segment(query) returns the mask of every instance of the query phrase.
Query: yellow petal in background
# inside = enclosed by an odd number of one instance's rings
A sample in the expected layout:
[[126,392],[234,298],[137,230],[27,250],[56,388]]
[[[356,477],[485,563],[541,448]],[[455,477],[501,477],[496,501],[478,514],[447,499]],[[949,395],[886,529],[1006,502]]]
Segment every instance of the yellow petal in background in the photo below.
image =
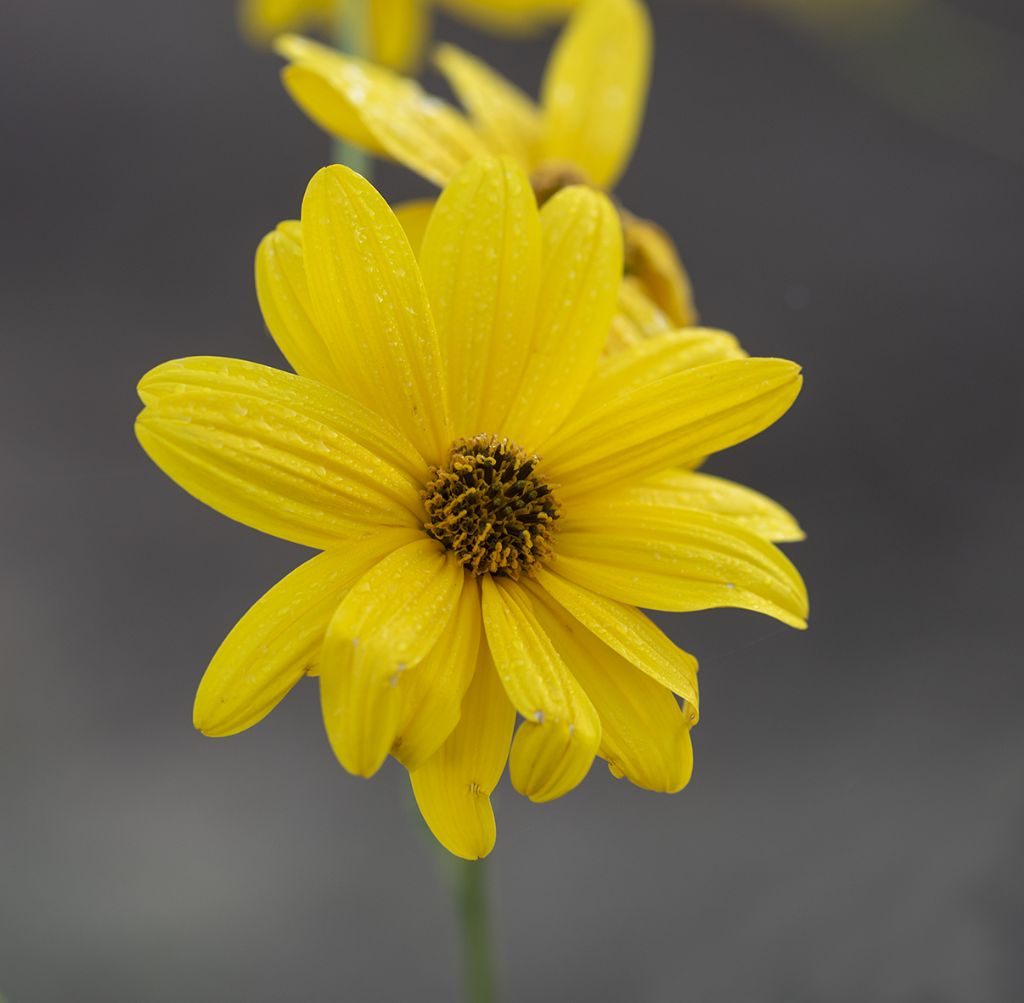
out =
[[452,426],[455,436],[471,436],[482,431],[503,430],[502,422],[512,405],[528,357],[541,277],[541,226],[533,193],[524,171],[507,159],[479,158],[468,164],[441,194],[426,231],[420,256],[422,271],[437,328],[451,396]]
[[646,106],[651,60],[651,30],[647,12],[640,0],[594,0],[579,7],[560,38],[546,70],[542,88],[543,130],[540,152],[540,161],[568,163],[582,169],[591,183],[611,189],[631,156]]
[[482,580],[482,610],[487,641],[499,676],[511,701],[525,721],[516,734],[511,755],[511,778],[516,790],[535,801],[549,801],[568,792],[584,778],[600,743],[600,722],[592,703],[568,669],[535,617],[529,595],[514,581],[486,576]]
[[617,481],[638,480],[674,465],[680,465],[744,441],[771,425],[787,411],[801,389],[800,367],[787,360],[752,358],[715,363],[683,371],[620,395],[595,410],[571,418],[538,450],[545,459],[545,476],[559,485],[559,498],[563,501],[595,488],[612,487]]
[[242,0],[239,4],[239,15],[243,32],[253,41],[262,44],[267,44],[282,32],[302,30],[308,27],[329,26],[339,6],[338,0]]
[[621,394],[635,391],[656,380],[713,362],[742,358],[746,356],[735,337],[725,332],[706,328],[687,328],[669,331],[648,338],[623,351],[603,357],[575,410],[575,415],[581,415],[607,404]]
[[629,213],[624,213],[625,272],[639,281],[647,294],[665,313],[676,327],[688,327],[697,323],[697,314],[693,301],[692,286],[673,242],[664,230],[652,222],[638,218]]
[[264,321],[283,355],[297,374],[340,389],[343,381],[338,377],[328,345],[324,341],[312,318],[302,250],[301,225],[298,221],[285,221],[264,237],[258,248],[256,258],[256,291]]
[[625,512],[638,506],[659,508],[668,514],[683,509],[705,511],[729,518],[747,530],[773,542],[796,542],[804,539],[805,535],[794,517],[780,505],[764,495],[728,480],[683,469],[662,472],[638,483],[619,488],[599,496],[605,509]]
[[272,535],[321,549],[385,526],[418,526],[423,518],[420,490],[425,465],[408,443],[379,417],[343,395],[310,380],[253,363],[217,358],[195,358],[166,363],[147,374],[139,384],[139,395],[147,405],[136,421],[136,432],[142,446],[158,466],[189,493],[229,517]]
[[407,70],[417,66],[430,31],[430,18],[429,5],[423,0],[372,0],[368,4],[369,24],[373,58],[385,66],[401,70]]
[[607,505],[596,496],[577,502],[559,525],[557,573],[589,589],[632,605],[667,611],[688,611],[719,607],[737,607],[764,613],[797,628],[806,627],[807,594],[802,580],[790,561],[772,544],[729,519],[709,513],[635,502]]
[[546,569],[537,574],[537,583],[578,621],[626,660],[685,700],[695,715],[699,704],[696,659],[672,643],[657,626],[636,608],[592,591]]
[[434,59],[463,105],[469,112],[478,130],[496,152],[515,157],[528,169],[533,166],[535,149],[540,133],[540,119],[536,106],[518,87],[484,63],[455,46],[444,44],[436,49]]
[[436,201],[432,199],[417,199],[398,204],[393,207],[395,215],[406,234],[414,254],[418,257],[429,220]]
[[200,684],[194,706],[194,727],[210,737],[233,735],[261,721],[302,676],[316,668],[328,623],[353,582],[384,555],[416,539],[417,530],[386,530],[338,550],[320,554],[296,569],[261,597],[239,621],[216,652]]
[[583,0],[438,0],[439,6],[470,23],[489,30],[501,32],[515,36],[529,34],[550,23],[562,19]]
[[439,842],[451,853],[470,860],[485,857],[493,848],[495,840],[495,821],[489,798],[500,778],[508,756],[516,712],[506,695],[485,643],[479,649],[479,660],[470,685],[463,698],[459,722],[438,751],[411,775],[412,788],[422,816]]
[[380,81],[380,87],[390,87],[393,77],[390,72],[366,62],[347,57],[324,45],[296,35],[284,35],[275,39],[274,48],[290,63],[282,71],[282,80],[288,93],[303,112],[318,126],[329,134],[379,156],[385,156],[387,151],[364,121],[360,111],[360,104],[347,96],[360,94],[375,81]]
[[608,197],[585,187],[568,187],[547,201],[540,212],[543,237],[542,279],[535,325],[526,369],[514,398],[514,406],[501,430],[530,452],[570,413],[591,378],[606,341],[617,298],[622,262],[621,226]]
[[595,706],[601,719],[602,737],[599,753],[618,776],[624,776],[640,787],[661,792],[676,792],[686,785],[692,772],[693,758],[689,732],[692,721],[670,691],[620,656],[579,623],[540,588],[530,591],[538,600],[534,607],[539,622]]
[[345,374],[345,392],[380,412],[404,432],[428,462],[439,463],[451,440],[447,409],[447,394],[436,333],[417,263],[403,230],[384,200],[365,179],[342,165],[321,169],[308,185],[302,211],[303,247],[312,308],[318,327],[328,340],[337,369]]
[[610,354],[625,350],[652,336],[672,330],[674,326],[661,309],[650,299],[637,279],[633,276],[625,275],[620,285],[618,305],[605,351]]
[[457,607],[466,574],[456,558],[430,539],[422,538],[387,556],[357,581],[337,609],[326,633],[320,671],[322,713],[330,743],[341,764],[350,772],[367,777],[376,772],[395,742],[400,726],[404,698],[403,675],[416,669],[435,646]]
[[423,765],[437,750],[456,726],[464,693],[469,685],[477,664],[482,630],[479,589],[475,576],[466,575],[458,606],[438,642],[415,671],[405,673],[401,680],[403,704],[397,737],[391,752],[410,772]]
[[[471,158],[493,152],[466,117],[442,100],[426,94],[416,81],[293,36],[286,36],[276,42],[277,51],[294,64],[282,74],[290,94],[309,116],[332,134],[374,152],[391,157],[441,187]],[[293,67],[319,77],[319,85],[292,73]]]

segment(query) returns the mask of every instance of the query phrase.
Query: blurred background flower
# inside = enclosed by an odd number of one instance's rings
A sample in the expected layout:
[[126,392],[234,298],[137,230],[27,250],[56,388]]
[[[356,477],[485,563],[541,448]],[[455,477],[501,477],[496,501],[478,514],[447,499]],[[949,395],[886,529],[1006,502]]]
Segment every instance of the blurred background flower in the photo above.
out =
[[432,29],[432,8],[436,6],[479,26],[511,34],[529,33],[566,15],[580,0],[241,0],[239,15],[243,30],[254,42],[268,45],[278,33],[318,30],[335,40],[343,34],[345,17],[366,18],[369,37],[367,55],[386,66],[399,69],[416,67]]

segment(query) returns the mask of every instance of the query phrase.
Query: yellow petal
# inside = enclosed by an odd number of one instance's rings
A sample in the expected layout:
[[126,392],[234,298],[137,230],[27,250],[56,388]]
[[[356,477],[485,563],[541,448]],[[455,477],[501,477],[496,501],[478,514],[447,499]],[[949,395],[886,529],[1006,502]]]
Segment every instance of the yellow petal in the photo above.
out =
[[329,26],[338,5],[336,0],[242,0],[238,7],[243,32],[254,42],[265,45],[282,32],[301,30],[313,26]]
[[518,36],[528,35],[547,24],[562,19],[579,4],[582,0],[438,0],[438,5],[467,22],[488,30]]
[[540,570],[536,581],[577,620],[622,657],[684,699],[695,714],[699,705],[696,659],[672,643],[656,625],[637,609],[591,591],[547,570]]
[[417,65],[429,31],[429,9],[424,0],[373,0],[368,6],[370,33],[374,59],[385,66],[400,70],[407,70]]
[[363,535],[382,526],[419,526],[424,518],[420,490],[428,473],[423,461],[404,438],[377,415],[343,395],[320,384],[261,365],[223,358],[193,358],[166,363],[147,374],[139,384],[139,394],[146,406],[135,424],[140,443],[157,465],[189,493],[229,517],[267,533],[323,550],[346,538]]
[[532,341],[527,356],[528,364],[514,398],[514,406],[501,430],[530,451],[567,417],[591,378],[607,338],[616,302],[622,263],[621,227],[615,210],[606,196],[585,187],[567,187],[546,202],[540,213],[543,236],[542,279]]
[[665,231],[651,222],[624,212],[625,272],[639,281],[648,295],[665,313],[676,327],[688,327],[697,324],[697,314],[694,306],[691,282],[680,260],[674,244]]
[[363,119],[359,106],[348,99],[346,95],[358,93],[371,80],[379,78],[383,80],[382,86],[390,86],[392,81],[390,72],[366,62],[346,57],[324,45],[295,35],[285,35],[275,39],[275,49],[291,63],[280,73],[287,92],[303,112],[319,127],[329,134],[379,156],[387,156],[386,150]]
[[366,180],[344,166],[320,169],[308,186],[302,209],[303,246],[312,309],[318,326],[328,340],[339,373],[345,373],[345,391],[380,412],[402,430],[430,463],[438,463],[451,441],[447,410],[447,395],[436,333],[419,269],[406,236],[386,203]]
[[775,546],[726,517],[668,506],[619,501],[608,504],[598,495],[578,500],[559,523],[557,573],[589,589],[631,605],[667,611],[688,611],[719,607],[735,607],[761,612],[797,628],[806,627],[807,593],[800,576],[789,560]]
[[686,785],[692,772],[693,758],[689,732],[692,721],[668,688],[660,684],[613,651],[573,618],[541,588],[531,587],[531,594],[537,599],[534,608],[539,622],[597,709],[602,727],[600,754],[618,776],[624,776],[640,787],[661,792],[676,792]]
[[435,205],[435,200],[429,199],[417,199],[398,204],[394,208],[395,215],[406,234],[415,255],[419,257],[421,246],[431,214]]
[[646,106],[651,60],[651,30],[648,16],[641,0],[596,0],[579,7],[561,36],[545,72],[541,101],[544,119],[541,160],[574,164],[582,169],[592,183],[610,189],[623,170],[633,150]]
[[408,770],[415,770],[434,754],[455,727],[459,719],[462,700],[477,665],[481,634],[481,622],[479,589],[474,576],[467,574],[457,608],[436,645],[417,668],[402,676],[403,704],[397,737],[391,752]]
[[714,362],[743,358],[746,354],[732,334],[702,327],[668,331],[648,338],[623,351],[602,358],[575,410],[574,417],[598,409],[612,401],[621,394],[639,390],[648,384],[676,373]]
[[386,530],[335,551],[323,553],[306,562],[268,591],[238,622],[216,652],[200,684],[194,706],[194,726],[208,736],[219,737],[235,734],[261,721],[303,675],[316,668],[328,623],[353,582],[387,553],[415,539],[416,530]]
[[489,797],[499,781],[508,757],[515,717],[515,711],[500,682],[486,645],[480,645],[478,663],[471,683],[463,698],[459,722],[438,751],[411,775],[412,788],[422,816],[439,842],[451,853],[467,859],[478,859],[486,856],[495,844],[495,823]]
[[350,772],[367,777],[376,772],[394,744],[400,725],[404,698],[403,675],[416,669],[439,640],[458,604],[465,573],[458,560],[432,540],[422,538],[390,554],[357,581],[338,608],[329,625],[324,644],[320,673],[322,713],[330,743],[341,764]]
[[441,187],[471,158],[491,152],[489,146],[462,114],[443,101],[426,94],[416,82],[393,73],[290,35],[278,40],[275,47],[298,68],[320,76],[319,88],[300,76],[298,84],[290,68],[282,74],[290,94],[310,117],[337,137],[387,155]]
[[637,483],[615,489],[600,496],[603,504],[611,509],[653,506],[668,512],[684,509],[704,511],[727,517],[747,530],[773,542],[793,542],[803,540],[805,535],[794,517],[780,505],[762,494],[728,480],[688,470],[677,469],[662,472]]
[[800,368],[794,363],[778,359],[751,358],[720,362],[686,370],[621,395],[595,410],[571,418],[538,450],[545,459],[545,475],[560,486],[559,497],[563,502],[593,488],[609,487],[618,481],[642,478],[672,466],[681,465],[750,438],[776,421],[791,405],[801,386]]
[[479,60],[455,46],[444,44],[435,49],[434,59],[460,101],[469,112],[476,126],[495,151],[517,158],[527,169],[533,165],[534,150],[540,134],[540,119],[535,105],[521,90],[503,76]]
[[440,196],[427,229],[420,255],[422,269],[444,357],[451,398],[453,432],[457,436],[471,436],[482,431],[503,429],[502,423],[514,400],[528,355],[541,277],[541,227],[535,200],[525,173],[509,159],[478,158],[465,167]]
[[296,221],[285,221],[264,237],[258,248],[256,258],[256,291],[263,317],[270,332],[282,353],[297,374],[337,388],[342,386],[328,348],[311,317],[311,310],[302,251],[301,224]]
[[605,351],[610,354],[627,349],[647,338],[671,330],[673,325],[661,309],[650,299],[637,279],[629,275],[625,275],[620,286],[618,305]]
[[517,733],[511,753],[511,779],[516,790],[535,801],[549,801],[568,792],[585,778],[600,742],[600,722],[592,704],[537,621],[529,595],[514,581],[485,576],[482,581],[482,610],[487,641],[499,675],[512,704],[526,720]]

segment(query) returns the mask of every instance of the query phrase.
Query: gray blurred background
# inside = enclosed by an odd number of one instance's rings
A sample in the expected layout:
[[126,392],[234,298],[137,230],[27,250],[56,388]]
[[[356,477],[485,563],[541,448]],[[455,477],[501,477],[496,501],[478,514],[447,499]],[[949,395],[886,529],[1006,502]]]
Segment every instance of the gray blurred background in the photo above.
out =
[[[531,806],[503,784],[496,797],[500,840],[490,863],[503,986],[508,1000],[972,1003],[1024,999],[1021,844],[1024,837],[1024,674],[1020,673],[1022,245],[1021,93],[974,88],[957,58],[925,52],[922,84],[858,77],[849,54],[762,11],[668,0],[653,4],[659,50],[647,126],[620,196],[634,212],[661,220],[681,242],[706,323],[736,331],[753,353],[790,356],[806,365],[806,392],[782,424],[710,466],[792,506],[810,535],[793,553],[812,590],[812,629],[802,635],[753,614],[726,612],[660,618],[675,639],[702,658],[702,701],[693,784],[674,798],[637,791],[597,766],[581,789],[550,806]],[[3,534],[0,693],[0,991],[10,1003],[455,1000],[460,986],[456,928],[444,876],[393,762],[370,784],[343,773],[323,737],[314,685],[303,685],[259,727],[232,740],[205,740],[190,728],[193,693],[207,660],[233,621],[303,553],[232,523],[192,501],[146,460],[132,436],[136,378],[159,361],[198,352],[278,362],[252,293],[252,258],[258,238],[280,218],[295,216],[307,178],[328,159],[326,140],[291,106],[277,80],[278,60],[241,42],[230,2],[6,0],[0,68]],[[550,41],[495,39],[443,20],[441,35],[470,45],[533,90]],[[1024,33],[1018,0],[953,3],[994,31]],[[427,193],[427,187],[392,166],[377,181],[392,198]]]

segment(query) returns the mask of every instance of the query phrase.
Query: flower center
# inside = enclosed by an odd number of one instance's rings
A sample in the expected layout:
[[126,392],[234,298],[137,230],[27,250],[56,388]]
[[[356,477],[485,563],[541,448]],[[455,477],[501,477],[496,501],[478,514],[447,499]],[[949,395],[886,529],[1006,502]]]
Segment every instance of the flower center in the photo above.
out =
[[580,169],[571,164],[557,161],[548,161],[540,164],[533,172],[529,178],[535,194],[538,206],[543,206],[547,201],[564,188],[573,185],[587,185],[587,179]]
[[453,442],[447,464],[432,469],[433,476],[422,494],[427,516],[424,531],[458,556],[463,566],[477,574],[501,575],[516,579],[523,573],[531,574],[534,567],[551,555],[551,531],[560,511],[548,485],[534,472],[540,457],[531,456],[510,440],[482,434]]

